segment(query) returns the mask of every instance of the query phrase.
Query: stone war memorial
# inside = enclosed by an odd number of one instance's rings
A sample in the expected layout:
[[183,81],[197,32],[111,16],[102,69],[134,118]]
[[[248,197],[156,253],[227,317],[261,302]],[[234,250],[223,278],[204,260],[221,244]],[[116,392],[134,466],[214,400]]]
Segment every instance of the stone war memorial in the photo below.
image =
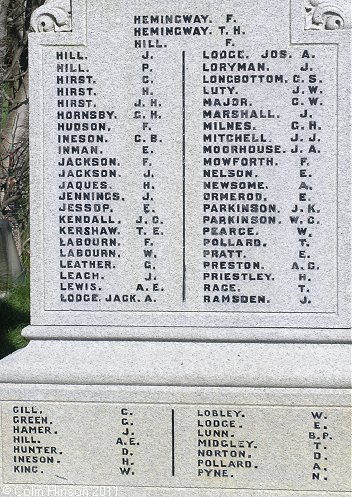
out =
[[61,497],[346,497],[351,495],[350,170],[351,6],[349,0],[48,0],[32,14],[30,44],[31,262],[31,324],[23,333],[30,345],[0,362],[0,496]]

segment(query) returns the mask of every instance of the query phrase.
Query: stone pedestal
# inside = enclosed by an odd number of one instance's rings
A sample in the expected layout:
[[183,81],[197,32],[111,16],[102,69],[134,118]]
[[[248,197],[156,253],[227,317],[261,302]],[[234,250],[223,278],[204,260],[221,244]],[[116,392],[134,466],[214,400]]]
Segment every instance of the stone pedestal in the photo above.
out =
[[2,430],[2,470],[4,489],[12,496],[20,488],[40,492],[49,497],[54,492],[80,491],[82,495],[94,495],[95,489],[119,496],[220,495],[238,496],[286,496],[349,495],[350,481],[348,462],[350,451],[350,428],[349,351],[346,345],[256,344],[201,343],[33,341],[27,349],[3,361],[1,366]]
[[349,228],[350,166],[350,7],[347,2],[267,0],[232,2],[147,0],[139,1],[49,0],[33,14],[30,42],[31,118],[32,325],[23,332],[31,341],[27,348],[0,362],[1,452],[0,494],[21,496],[162,497],[347,497],[351,492],[350,349],[350,232]]

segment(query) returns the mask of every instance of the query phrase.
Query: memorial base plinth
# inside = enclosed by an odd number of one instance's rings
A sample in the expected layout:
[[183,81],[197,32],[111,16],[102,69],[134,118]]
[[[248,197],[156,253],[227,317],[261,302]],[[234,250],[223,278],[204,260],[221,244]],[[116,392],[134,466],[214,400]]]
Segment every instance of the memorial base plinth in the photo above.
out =
[[2,495],[56,496],[179,497],[193,496],[212,497],[321,497],[350,495],[350,399],[348,361],[349,347],[344,345],[244,344],[162,342],[32,341],[27,348],[5,359],[0,366],[0,390],[2,429]]
[[5,383],[63,384],[84,385],[98,384],[111,385],[221,386],[247,387],[310,388],[350,388],[350,367],[351,363],[350,346],[342,344],[303,344],[188,342],[154,341],[33,340],[26,348],[2,360],[0,364],[0,382]]

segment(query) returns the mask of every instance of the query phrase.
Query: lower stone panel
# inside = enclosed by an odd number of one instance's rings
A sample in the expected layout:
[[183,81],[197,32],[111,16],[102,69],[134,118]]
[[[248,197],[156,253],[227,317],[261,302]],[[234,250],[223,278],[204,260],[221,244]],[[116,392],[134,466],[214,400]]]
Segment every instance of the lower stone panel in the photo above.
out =
[[0,385],[1,406],[2,464],[1,473],[2,495],[55,496],[135,497],[200,495],[205,496],[277,497],[323,495],[351,495],[351,425],[350,392],[346,390],[304,389],[266,389],[223,387],[159,387],[11,385]]

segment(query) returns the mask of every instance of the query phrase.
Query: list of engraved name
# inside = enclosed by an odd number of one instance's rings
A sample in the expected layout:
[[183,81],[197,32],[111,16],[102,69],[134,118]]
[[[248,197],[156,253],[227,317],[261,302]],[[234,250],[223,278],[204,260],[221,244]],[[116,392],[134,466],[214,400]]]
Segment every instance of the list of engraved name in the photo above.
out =
[[[50,227],[57,240],[53,271],[61,276],[51,284],[55,306],[85,310],[166,311],[310,312],[334,312],[336,305],[332,282],[336,271],[334,227],[336,194],[334,170],[320,167],[331,160],[333,135],[331,124],[333,92],[327,82],[334,77],[333,67],[328,70],[323,60],[325,46],[254,46],[249,43],[249,35],[233,13],[222,14],[164,15],[135,15],[129,22],[127,45],[130,53],[128,87],[119,89],[120,106],[106,98],[100,82],[108,77],[95,71],[88,49],[55,49],[55,66],[56,166],[47,172],[47,181],[52,182],[50,197],[59,212],[50,214]],[[329,247],[330,257],[326,256],[323,246]],[[332,293],[320,291],[330,285]],[[124,83],[112,80],[111,86]]]

